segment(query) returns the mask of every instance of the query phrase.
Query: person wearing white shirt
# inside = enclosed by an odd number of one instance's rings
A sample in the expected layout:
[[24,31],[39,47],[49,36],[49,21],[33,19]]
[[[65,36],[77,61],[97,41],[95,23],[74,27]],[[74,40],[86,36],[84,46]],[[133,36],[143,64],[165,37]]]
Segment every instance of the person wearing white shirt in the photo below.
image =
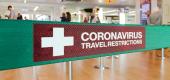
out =
[[151,14],[149,18],[148,23],[151,25],[161,25],[162,21],[162,15],[161,11],[159,7],[158,7],[154,9]]
[[16,19],[15,13],[12,6],[10,6],[12,5],[8,6],[8,11],[5,12],[5,18],[8,19]]

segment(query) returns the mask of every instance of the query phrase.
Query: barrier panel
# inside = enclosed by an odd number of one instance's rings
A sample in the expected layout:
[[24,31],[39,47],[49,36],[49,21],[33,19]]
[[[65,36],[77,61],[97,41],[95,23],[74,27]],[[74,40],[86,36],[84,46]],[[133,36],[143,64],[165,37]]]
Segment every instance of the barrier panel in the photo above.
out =
[[65,23],[46,21],[27,21],[5,20],[0,20],[0,70],[5,70],[26,67],[42,65],[63,62],[93,58],[105,56],[110,56],[120,54],[125,54],[134,52],[138,52],[155,49],[164,48],[170,46],[170,26],[155,26],[147,25],[149,26],[133,25],[123,25],[101,24],[94,24],[72,23]]

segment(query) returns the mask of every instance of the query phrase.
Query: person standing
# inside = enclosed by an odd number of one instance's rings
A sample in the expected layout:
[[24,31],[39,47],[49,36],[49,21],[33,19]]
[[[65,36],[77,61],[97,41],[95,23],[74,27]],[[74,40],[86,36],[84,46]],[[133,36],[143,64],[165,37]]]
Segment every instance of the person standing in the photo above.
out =
[[[161,25],[162,23],[162,18],[161,7],[162,6],[158,5],[159,6],[152,10],[154,11],[151,12],[151,16],[150,14],[148,21],[148,24],[153,25]],[[155,54],[156,54],[157,57],[161,57],[162,56],[160,52],[161,50],[162,49],[158,49],[156,50],[152,50],[151,52]],[[165,57],[167,55],[165,52]],[[167,50],[166,48],[165,50]]]
[[25,15],[24,20],[28,20],[28,19]]
[[96,16],[92,15],[90,19],[90,23],[100,23],[100,20],[98,16]]
[[96,23],[101,23],[99,17],[97,15],[96,19]]
[[93,15],[91,15],[90,18],[90,23],[95,23],[94,20],[95,16]]
[[23,20],[23,18],[21,14],[19,12],[18,15],[17,20]]
[[15,13],[12,6],[10,5],[8,6],[8,10],[5,14],[5,17],[8,19],[16,19],[15,14]]
[[62,13],[62,17],[59,18],[61,18],[61,22],[66,22],[66,14],[64,13]]
[[158,7],[154,9],[149,17],[148,22],[148,24],[153,25],[161,25],[162,21],[162,14],[160,8],[161,7]]
[[89,18],[85,17],[83,22],[86,23],[88,23],[88,19]]
[[70,12],[66,12],[66,22],[71,22],[71,16]]

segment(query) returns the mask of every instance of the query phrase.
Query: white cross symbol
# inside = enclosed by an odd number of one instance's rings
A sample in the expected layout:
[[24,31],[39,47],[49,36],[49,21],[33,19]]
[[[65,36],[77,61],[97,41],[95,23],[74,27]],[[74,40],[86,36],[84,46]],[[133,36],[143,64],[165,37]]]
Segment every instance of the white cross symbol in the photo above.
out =
[[41,46],[42,48],[53,47],[53,56],[63,56],[64,54],[64,46],[73,46],[74,44],[74,38],[72,37],[64,37],[64,28],[53,28],[53,37],[42,37],[41,40],[42,45]]

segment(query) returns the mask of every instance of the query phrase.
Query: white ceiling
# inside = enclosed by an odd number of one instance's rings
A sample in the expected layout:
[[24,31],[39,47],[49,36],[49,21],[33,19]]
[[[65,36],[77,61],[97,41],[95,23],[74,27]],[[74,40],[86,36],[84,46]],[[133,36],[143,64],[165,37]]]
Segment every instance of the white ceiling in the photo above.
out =
[[[28,3],[35,3],[48,4],[52,4],[61,3],[62,0],[26,0]],[[124,5],[134,5],[136,0],[112,0],[111,4],[115,4]],[[96,4],[104,4],[105,2],[105,0],[81,0],[81,3],[85,3]],[[0,0],[0,2],[14,2],[21,3],[25,1],[25,0]],[[73,1],[72,1],[73,3],[75,2]],[[69,2],[70,4],[70,1]]]
[[6,10],[8,5],[12,5],[16,8],[14,9],[22,12],[29,12],[33,11],[33,9],[37,6],[41,7],[38,9],[40,13],[44,12],[48,12],[47,13],[54,9],[56,7],[61,7],[65,6],[66,9],[72,11],[72,12],[80,10],[84,8],[100,7],[112,8],[127,7],[135,7],[135,1],[137,0],[117,0],[116,2],[112,2],[110,5],[106,5],[105,2],[105,0],[83,0],[80,2],[61,2],[61,0],[26,0],[27,3],[24,3],[25,0],[0,0],[0,11],[5,10]]

